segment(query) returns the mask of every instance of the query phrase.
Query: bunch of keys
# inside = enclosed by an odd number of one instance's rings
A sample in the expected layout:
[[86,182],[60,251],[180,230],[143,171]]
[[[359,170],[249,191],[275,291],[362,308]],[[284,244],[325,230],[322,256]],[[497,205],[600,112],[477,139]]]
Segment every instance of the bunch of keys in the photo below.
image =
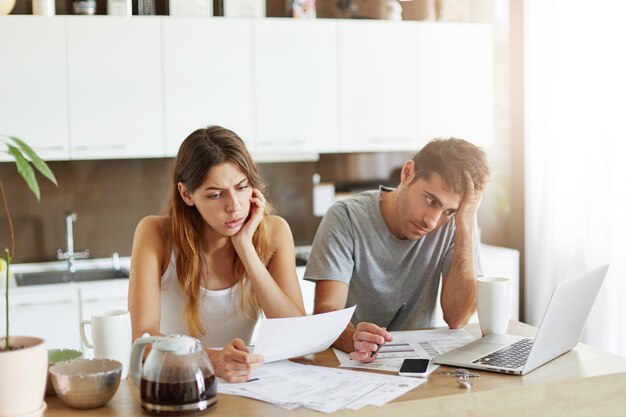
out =
[[471,378],[480,378],[480,374],[470,372],[466,369],[457,369],[450,371],[441,371],[440,374],[443,375],[453,376],[456,377],[457,382],[461,388],[470,389],[474,385],[470,381]]

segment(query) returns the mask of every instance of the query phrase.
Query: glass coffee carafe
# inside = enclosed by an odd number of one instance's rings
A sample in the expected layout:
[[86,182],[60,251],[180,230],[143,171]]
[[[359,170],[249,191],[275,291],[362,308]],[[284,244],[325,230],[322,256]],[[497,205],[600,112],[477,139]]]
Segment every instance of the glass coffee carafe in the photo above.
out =
[[[139,387],[142,408],[151,413],[161,415],[178,415],[198,412],[205,410],[217,402],[217,386],[213,370],[208,355],[202,346],[199,340],[185,335],[153,336],[145,335],[134,343],[131,355],[131,369],[133,378]],[[142,366],[143,352],[148,344],[153,345]]]

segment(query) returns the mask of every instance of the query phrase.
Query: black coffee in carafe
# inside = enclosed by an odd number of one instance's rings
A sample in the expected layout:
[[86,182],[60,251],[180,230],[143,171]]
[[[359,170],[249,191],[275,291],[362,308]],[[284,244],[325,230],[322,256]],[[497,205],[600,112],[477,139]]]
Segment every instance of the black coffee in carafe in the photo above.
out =
[[177,415],[196,412],[204,410],[215,404],[217,397],[217,386],[214,375],[210,375],[201,379],[184,382],[166,382],[152,381],[141,378],[140,389],[143,409],[154,414],[165,415]]
[[[146,334],[134,342],[131,354],[131,368],[133,378],[139,387],[142,408],[148,412],[159,415],[178,415],[195,413],[204,411],[215,404],[217,400],[217,382],[214,375],[213,368],[207,353],[199,340],[185,335],[175,334],[164,336],[151,336]],[[153,346],[143,362],[142,359],[145,347],[149,345]]]

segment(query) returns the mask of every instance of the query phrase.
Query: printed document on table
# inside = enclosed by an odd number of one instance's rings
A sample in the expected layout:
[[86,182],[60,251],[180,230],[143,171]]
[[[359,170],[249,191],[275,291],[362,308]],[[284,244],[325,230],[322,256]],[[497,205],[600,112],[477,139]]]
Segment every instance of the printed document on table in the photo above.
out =
[[[392,331],[393,341],[382,346],[375,361],[370,363],[363,363],[351,360],[348,354],[338,349],[333,350],[340,363],[340,367],[346,367],[360,369],[370,369],[394,372],[398,372],[405,358],[431,358],[471,342],[476,338],[464,329],[444,329],[407,331]],[[439,366],[431,363],[426,374],[429,374]]]
[[220,378],[218,380],[218,393],[223,394],[237,395],[264,401],[291,410],[302,407],[322,412],[329,413],[346,408],[355,410],[368,405],[383,405],[425,382],[419,379],[393,376],[310,365],[304,365],[288,361],[281,361],[264,365],[254,372],[254,377],[250,382],[236,383],[227,383]]
[[266,363],[307,355],[325,350],[335,341],[347,326],[354,312],[356,306],[327,313],[308,316],[272,319],[261,319],[259,324],[257,337],[254,347],[254,353],[264,355]]

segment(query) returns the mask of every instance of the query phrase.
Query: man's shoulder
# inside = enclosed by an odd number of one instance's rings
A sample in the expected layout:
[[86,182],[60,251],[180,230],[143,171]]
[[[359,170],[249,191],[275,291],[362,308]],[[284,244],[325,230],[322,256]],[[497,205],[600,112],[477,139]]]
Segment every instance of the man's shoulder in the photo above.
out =
[[364,209],[368,210],[376,206],[376,202],[377,202],[381,193],[377,190],[371,190],[362,192],[337,200],[333,206],[347,210],[353,210]]

